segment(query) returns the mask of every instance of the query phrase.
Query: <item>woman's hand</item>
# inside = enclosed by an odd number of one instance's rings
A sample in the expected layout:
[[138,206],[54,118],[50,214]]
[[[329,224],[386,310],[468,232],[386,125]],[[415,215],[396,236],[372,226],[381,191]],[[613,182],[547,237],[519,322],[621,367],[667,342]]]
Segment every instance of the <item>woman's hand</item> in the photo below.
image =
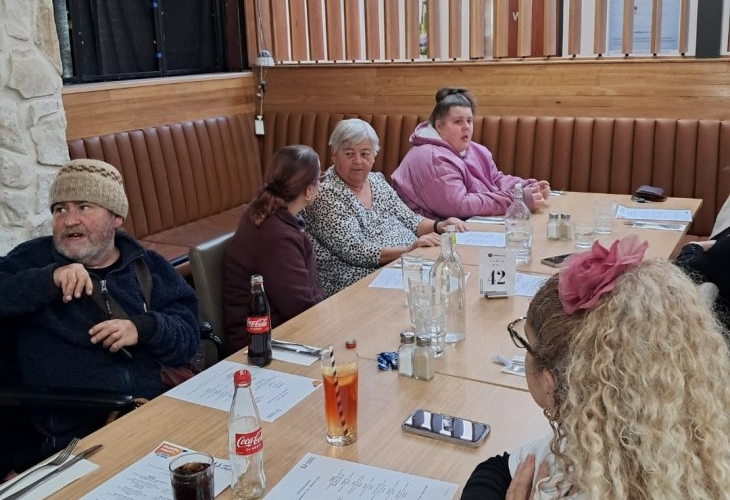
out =
[[514,476],[506,493],[505,500],[530,500],[534,498],[535,488],[536,483],[542,479],[548,477],[549,473],[547,463],[543,461],[539,467],[537,476],[533,485],[533,480],[535,469],[535,455],[529,454],[518,466]]
[[549,182],[545,180],[542,180],[537,182],[538,190],[544,200],[548,200],[550,196],[551,190]]
[[547,181],[540,181],[536,184],[533,184],[527,187],[528,188],[532,197],[533,207],[533,211],[537,212],[543,208],[547,207],[550,194],[551,190]]
[[414,243],[410,246],[408,251],[411,251],[417,248],[422,247],[431,247],[440,245],[440,236],[437,234],[432,232],[418,237]]
[[454,225],[458,232],[464,232],[468,230],[464,221],[456,217],[450,217],[439,224],[439,229],[443,233],[448,225]]

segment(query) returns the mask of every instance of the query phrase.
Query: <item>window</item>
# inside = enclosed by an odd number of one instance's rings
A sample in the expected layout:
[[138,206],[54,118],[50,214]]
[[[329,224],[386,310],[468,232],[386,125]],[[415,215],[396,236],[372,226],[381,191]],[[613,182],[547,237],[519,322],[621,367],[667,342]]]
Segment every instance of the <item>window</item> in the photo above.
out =
[[[221,0],[53,0],[62,61],[64,83],[73,83],[166,76],[223,71],[227,70],[225,38]],[[234,48],[240,55],[244,52],[240,46]],[[237,33],[233,40],[242,40]]]

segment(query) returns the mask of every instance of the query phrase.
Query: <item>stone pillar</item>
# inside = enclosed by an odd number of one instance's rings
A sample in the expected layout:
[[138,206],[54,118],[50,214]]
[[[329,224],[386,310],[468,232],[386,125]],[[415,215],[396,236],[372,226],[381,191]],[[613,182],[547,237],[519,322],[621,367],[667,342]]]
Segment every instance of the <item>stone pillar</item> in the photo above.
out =
[[65,137],[66,123],[61,94],[62,88],[62,68],[53,12],[52,0],[0,0],[0,255],[4,255],[18,244],[36,236],[50,233],[50,212],[48,204],[48,192],[58,167],[69,159]]

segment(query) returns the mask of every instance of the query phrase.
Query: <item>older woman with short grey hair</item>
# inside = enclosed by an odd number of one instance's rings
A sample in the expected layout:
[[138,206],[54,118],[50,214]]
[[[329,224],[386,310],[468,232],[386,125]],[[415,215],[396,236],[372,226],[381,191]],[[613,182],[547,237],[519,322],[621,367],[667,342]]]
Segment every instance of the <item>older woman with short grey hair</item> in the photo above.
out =
[[466,230],[463,221],[453,217],[443,221],[425,218],[413,212],[402,202],[381,173],[371,172],[379,147],[379,141],[373,127],[359,118],[339,121],[330,137],[333,165],[324,173],[318,197],[304,212],[305,224],[311,236],[317,259],[319,280],[328,297],[415,248],[439,245],[439,233],[443,233],[448,224],[454,224],[459,231]]

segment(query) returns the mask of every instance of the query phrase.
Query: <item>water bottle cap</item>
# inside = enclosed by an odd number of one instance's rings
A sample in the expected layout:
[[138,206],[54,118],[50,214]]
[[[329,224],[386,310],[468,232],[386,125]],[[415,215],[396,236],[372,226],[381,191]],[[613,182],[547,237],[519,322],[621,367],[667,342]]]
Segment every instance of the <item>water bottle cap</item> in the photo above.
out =
[[234,383],[236,386],[243,385],[251,385],[251,375],[248,370],[242,369],[234,372]]

